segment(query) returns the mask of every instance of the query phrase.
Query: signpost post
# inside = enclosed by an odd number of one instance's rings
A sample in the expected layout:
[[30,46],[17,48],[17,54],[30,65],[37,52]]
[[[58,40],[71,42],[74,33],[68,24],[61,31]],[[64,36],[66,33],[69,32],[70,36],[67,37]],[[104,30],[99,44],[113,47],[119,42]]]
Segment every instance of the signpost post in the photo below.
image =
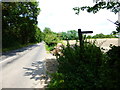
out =
[[[118,46],[120,46],[120,31],[119,29],[118,36]],[[118,23],[120,23],[120,10],[118,13]],[[120,26],[119,25],[119,27],[120,27]]]
[[78,29],[78,33],[80,44],[81,47],[83,44],[83,39],[82,34],[93,33],[93,31],[81,31],[81,29]]

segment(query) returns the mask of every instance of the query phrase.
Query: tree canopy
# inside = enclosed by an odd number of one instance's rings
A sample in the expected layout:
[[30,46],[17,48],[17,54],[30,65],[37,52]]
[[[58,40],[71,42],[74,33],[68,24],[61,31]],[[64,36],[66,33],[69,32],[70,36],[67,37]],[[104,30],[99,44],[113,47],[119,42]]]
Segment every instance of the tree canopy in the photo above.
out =
[[110,10],[116,14],[117,13],[120,11],[120,2],[114,2],[110,1],[112,2],[108,2],[101,0],[96,0],[96,2],[92,7],[88,6],[76,7],[75,7],[72,9],[76,11],[76,14],[79,14],[81,9],[82,11],[87,10],[87,12],[90,12],[97,13],[99,10],[104,9]]
[[41,41],[40,34],[41,36],[41,32],[40,30],[37,26],[37,17],[40,11],[40,8],[38,8],[38,2],[2,2],[2,32],[3,38],[2,40],[3,48],[9,47],[19,44],[25,44],[37,42]]
[[46,27],[45,28],[43,31],[44,35],[44,40],[46,44],[50,47],[51,47],[51,51],[53,49],[56,44],[57,46],[57,42],[58,43],[60,39],[59,34],[56,33],[51,30],[50,28]]
[[[90,13],[91,12],[95,13],[94,14],[101,10],[102,9],[112,10],[110,11],[115,13],[115,14],[119,12],[120,10],[120,2],[110,1],[107,2],[102,0],[92,0],[96,2],[92,7],[88,6],[76,7],[73,8],[73,9],[75,12],[75,14],[79,15],[80,11],[84,11],[85,10]],[[120,32],[120,22],[116,21],[114,24],[118,25],[117,26],[116,30],[119,32]]]
[[74,40],[78,39],[78,32],[75,30],[70,30],[66,32],[63,32],[59,33],[61,34],[61,39],[66,40]]

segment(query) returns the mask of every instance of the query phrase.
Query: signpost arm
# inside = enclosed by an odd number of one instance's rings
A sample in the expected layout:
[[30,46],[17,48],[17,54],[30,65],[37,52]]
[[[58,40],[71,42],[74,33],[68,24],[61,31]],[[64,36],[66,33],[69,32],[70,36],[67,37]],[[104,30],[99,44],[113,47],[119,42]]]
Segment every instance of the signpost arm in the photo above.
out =
[[81,31],[81,29],[78,29],[78,34],[79,38],[80,46],[83,46],[84,41],[82,35],[82,34],[87,33],[85,34],[89,33],[93,33],[93,31]]

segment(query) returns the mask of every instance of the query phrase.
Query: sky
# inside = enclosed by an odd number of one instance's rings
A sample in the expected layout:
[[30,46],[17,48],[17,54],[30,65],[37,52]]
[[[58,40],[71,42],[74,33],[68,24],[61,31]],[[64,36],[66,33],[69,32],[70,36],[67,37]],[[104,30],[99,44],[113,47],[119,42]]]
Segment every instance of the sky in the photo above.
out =
[[45,27],[47,27],[51,29],[52,31],[57,32],[65,32],[69,30],[76,30],[81,29],[83,31],[93,31],[93,34],[90,35],[93,35],[101,33],[106,34],[110,34],[111,32],[116,30],[116,25],[106,19],[109,19],[114,22],[118,20],[118,14],[115,14],[109,10],[101,10],[97,13],[96,14],[85,12],[87,11],[81,11],[79,15],[76,15],[74,10],[72,9],[75,7],[80,6],[78,7],[86,6],[90,6],[94,5],[93,0],[85,0],[81,2],[80,0],[39,0],[39,7],[41,10],[41,11],[38,17],[38,27],[43,31]]

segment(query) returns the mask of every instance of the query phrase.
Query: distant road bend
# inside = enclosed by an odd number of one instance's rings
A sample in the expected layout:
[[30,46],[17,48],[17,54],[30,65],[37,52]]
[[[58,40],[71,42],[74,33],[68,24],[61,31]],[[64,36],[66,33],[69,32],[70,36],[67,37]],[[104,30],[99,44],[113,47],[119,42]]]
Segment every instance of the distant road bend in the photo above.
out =
[[0,89],[3,88],[42,88],[43,86],[40,82],[41,79],[42,81],[42,77],[41,76],[45,74],[45,67],[44,63],[45,65],[44,59],[45,61],[46,52],[44,42],[42,42],[31,46],[16,50],[17,51],[10,52],[6,54],[5,54],[1,57],[3,58],[0,62],[0,66],[2,66],[2,69],[0,71]]

